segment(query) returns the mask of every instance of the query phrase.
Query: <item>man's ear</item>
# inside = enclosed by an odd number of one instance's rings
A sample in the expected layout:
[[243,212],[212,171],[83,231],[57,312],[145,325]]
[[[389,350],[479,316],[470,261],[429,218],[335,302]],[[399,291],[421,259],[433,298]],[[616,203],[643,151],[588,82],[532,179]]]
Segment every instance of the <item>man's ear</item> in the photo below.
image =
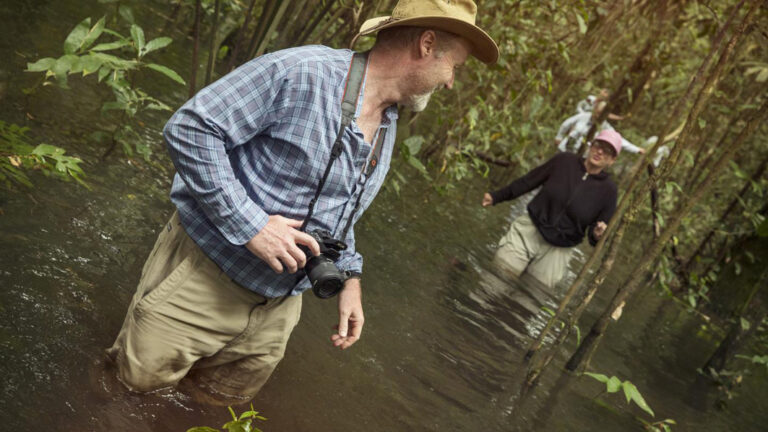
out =
[[434,54],[435,49],[436,45],[436,40],[437,36],[433,30],[425,30],[421,35],[419,39],[419,57],[422,58],[427,57]]

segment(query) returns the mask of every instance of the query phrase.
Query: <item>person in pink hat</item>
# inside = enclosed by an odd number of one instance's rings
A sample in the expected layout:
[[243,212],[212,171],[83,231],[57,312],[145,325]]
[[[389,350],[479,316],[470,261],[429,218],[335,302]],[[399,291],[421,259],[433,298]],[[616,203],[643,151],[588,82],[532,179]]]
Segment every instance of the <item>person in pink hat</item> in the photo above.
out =
[[539,191],[527,206],[527,212],[517,218],[499,242],[493,261],[504,274],[517,277],[526,272],[549,287],[556,285],[565,275],[572,250],[582,242],[585,234],[594,247],[607,228],[607,224],[615,211],[617,198],[617,187],[605,170],[614,163],[622,148],[622,136],[614,130],[603,130],[595,137],[585,159],[573,153],[561,152],[505,187],[495,191],[484,193],[481,206],[486,207],[517,198],[541,186]]

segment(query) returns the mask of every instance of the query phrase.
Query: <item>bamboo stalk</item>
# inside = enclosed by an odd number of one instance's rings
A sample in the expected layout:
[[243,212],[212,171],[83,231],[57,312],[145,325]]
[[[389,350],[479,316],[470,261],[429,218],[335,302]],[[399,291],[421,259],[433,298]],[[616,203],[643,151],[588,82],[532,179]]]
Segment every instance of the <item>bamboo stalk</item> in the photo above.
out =
[[205,81],[206,86],[211,83],[213,71],[217,54],[215,51],[216,49],[216,37],[218,30],[219,13],[221,0],[216,0],[215,2],[212,28],[210,33],[209,42],[209,57],[208,57]]
[[573,371],[577,369],[586,358],[586,365],[602,339],[609,324],[612,313],[630,297],[639,286],[646,268],[655,260],[668,241],[680,225],[683,219],[698,202],[727,165],[731,158],[753,132],[768,111],[768,102],[766,102],[755,114],[736,139],[721,155],[715,166],[702,183],[689,195],[682,202],[679,210],[672,214],[663,232],[639,261],[635,268],[616,293],[610,303],[592,327],[590,331],[566,364],[566,369]]

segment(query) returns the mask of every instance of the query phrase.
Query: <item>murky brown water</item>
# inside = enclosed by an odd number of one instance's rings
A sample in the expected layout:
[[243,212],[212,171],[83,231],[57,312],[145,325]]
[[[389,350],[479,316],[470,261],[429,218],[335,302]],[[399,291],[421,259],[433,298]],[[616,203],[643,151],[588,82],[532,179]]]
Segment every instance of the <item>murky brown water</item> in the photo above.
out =
[[[328,340],[336,317],[335,304],[306,295],[302,320],[292,337],[286,357],[253,405],[270,419],[261,426],[266,432],[289,431],[607,431],[642,430],[633,416],[644,415],[617,395],[600,398],[618,408],[611,409],[592,400],[602,388],[596,382],[550,370],[533,392],[521,398],[519,391],[525,368],[520,359],[531,338],[546,322],[541,306],[555,307],[560,292],[546,292],[529,283],[508,283],[497,278],[488,264],[495,242],[524,204],[484,210],[477,205],[484,183],[466,184],[467,193],[439,196],[414,175],[400,196],[385,189],[357,228],[359,247],[366,257],[365,297],[366,325],[361,343],[343,353],[332,348]],[[26,98],[20,90],[35,83],[36,76],[22,72],[27,61],[58,55],[68,30],[86,16],[100,17],[106,9],[95,1],[39,1],[3,0],[0,11],[0,120],[28,125],[36,138],[72,149],[90,162],[85,167],[92,190],[35,176],[36,189],[18,193],[0,192],[0,404],[0,431],[52,430],[183,431],[194,425],[220,426],[228,417],[225,409],[197,406],[181,395],[146,396],[129,394],[106,384],[98,362],[117,331],[156,233],[172,211],[167,197],[172,171],[160,145],[154,164],[112,158],[98,163],[100,151],[86,140],[99,120],[100,98],[110,97],[90,80],[73,80],[71,91],[48,87]],[[714,410],[712,389],[695,386],[696,370],[713,351],[717,337],[701,329],[701,322],[651,293],[644,293],[631,304],[621,322],[613,326],[592,364],[594,370],[635,382],[660,419],[673,417],[679,424],[674,430],[719,431],[759,431],[768,421],[766,371],[747,377],[726,411]],[[150,80],[142,85],[174,106],[184,101],[185,90],[168,81]],[[159,22],[150,9],[165,10],[162,2],[133,2],[139,22]],[[177,42],[164,62],[183,70],[186,45]],[[146,135],[158,141],[163,118],[147,119]],[[407,175],[412,172],[406,166],[394,166]],[[555,360],[562,365],[565,353]]]

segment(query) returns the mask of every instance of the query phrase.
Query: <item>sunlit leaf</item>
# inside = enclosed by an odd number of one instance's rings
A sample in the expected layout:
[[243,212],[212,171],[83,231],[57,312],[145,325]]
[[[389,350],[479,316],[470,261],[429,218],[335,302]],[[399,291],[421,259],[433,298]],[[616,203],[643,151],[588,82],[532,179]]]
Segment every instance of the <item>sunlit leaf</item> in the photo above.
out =
[[63,48],[65,54],[72,54],[76,53],[90,31],[91,18],[89,17],[79,23],[70,33],[65,40]]
[[164,66],[152,63],[145,65],[149,68],[161,73],[175,81],[180,84],[186,85],[185,81],[174,71]]

